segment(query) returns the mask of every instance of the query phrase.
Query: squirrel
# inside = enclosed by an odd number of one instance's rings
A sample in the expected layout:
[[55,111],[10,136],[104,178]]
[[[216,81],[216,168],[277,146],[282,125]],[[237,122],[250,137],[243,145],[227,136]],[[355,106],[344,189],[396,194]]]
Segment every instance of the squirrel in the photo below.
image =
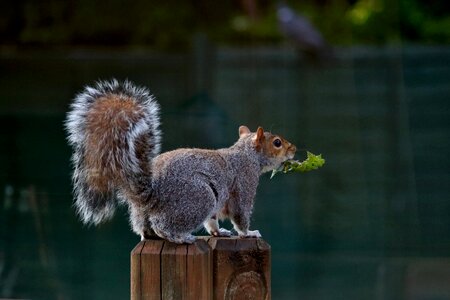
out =
[[191,234],[203,226],[211,236],[231,236],[231,231],[219,227],[218,219],[229,218],[239,237],[262,237],[258,230],[248,230],[259,178],[261,174],[279,167],[285,161],[294,157],[297,147],[280,136],[264,131],[261,126],[253,133],[245,126],[239,126],[239,138],[235,144],[228,148],[213,150],[190,148],[183,148],[159,154],[161,146],[160,107],[148,89],[136,86],[128,80],[121,82],[114,80],[99,81],[92,87],[87,87],[75,97],[65,122],[69,143],[73,148],[72,160],[73,164],[74,206],[83,223],[96,225],[111,218],[114,214],[116,203],[122,203],[128,206],[132,229],[141,239],[162,238],[175,243],[193,243],[196,238]]

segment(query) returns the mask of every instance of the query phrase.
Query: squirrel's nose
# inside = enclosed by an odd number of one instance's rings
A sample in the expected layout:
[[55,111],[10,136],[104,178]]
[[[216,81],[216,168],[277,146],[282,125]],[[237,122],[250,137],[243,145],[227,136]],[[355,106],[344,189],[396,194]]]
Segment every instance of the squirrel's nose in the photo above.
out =
[[291,151],[296,152],[297,149],[295,145],[291,144],[291,146],[289,147]]

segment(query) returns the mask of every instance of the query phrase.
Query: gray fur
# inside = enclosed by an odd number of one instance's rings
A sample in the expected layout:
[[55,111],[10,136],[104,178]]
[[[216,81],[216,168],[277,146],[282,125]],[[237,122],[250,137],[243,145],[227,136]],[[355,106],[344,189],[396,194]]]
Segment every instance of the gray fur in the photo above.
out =
[[[235,144],[228,148],[216,150],[192,149],[179,149],[158,155],[160,147],[159,116],[159,106],[147,90],[135,87],[127,81],[121,84],[114,80],[107,82],[99,82],[94,88],[86,87],[84,92],[76,97],[66,123],[70,143],[73,147],[75,206],[83,222],[97,224],[113,216],[115,204],[114,197],[129,205],[130,221],[134,231],[144,239],[155,235],[177,243],[191,243],[196,239],[190,234],[204,224],[209,233],[215,235],[230,235],[229,231],[218,228],[217,217],[230,218],[239,236],[260,236],[259,231],[249,231],[250,220],[259,178],[262,173],[279,166],[282,161],[293,157],[296,147],[285,141],[290,150],[276,157],[256,147],[257,134],[249,131],[245,126],[239,139]],[[112,122],[93,130],[104,130],[103,138],[94,143],[100,157],[106,157],[109,163],[99,172],[108,183],[107,193],[98,193],[98,188],[87,181],[91,169],[84,157],[84,153],[89,136],[86,129],[86,118],[93,110],[92,106],[99,98],[110,97],[119,93],[125,94],[129,97],[126,101],[134,101],[137,110],[145,110],[144,118],[128,122],[120,128],[115,128]],[[103,149],[102,145],[111,139],[124,146],[111,149]],[[151,150],[140,162],[136,154],[143,147]],[[122,116],[107,116],[113,120],[122,120]],[[275,136],[268,133],[263,133],[267,140]],[[147,144],[138,143],[143,135]]]

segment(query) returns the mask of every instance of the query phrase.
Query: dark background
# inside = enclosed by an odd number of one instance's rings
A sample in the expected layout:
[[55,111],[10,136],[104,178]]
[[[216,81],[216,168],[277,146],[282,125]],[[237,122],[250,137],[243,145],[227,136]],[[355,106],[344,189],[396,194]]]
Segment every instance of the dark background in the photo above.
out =
[[277,23],[277,3],[270,1],[111,1],[3,1],[0,7],[0,298],[41,299],[125,299],[129,297],[129,254],[139,239],[129,228],[126,209],[119,210],[113,220],[96,228],[83,226],[75,216],[72,204],[70,149],[67,144],[63,124],[70,100],[85,86],[99,79],[128,79],[150,88],[162,106],[163,151],[181,147],[225,148],[236,140],[238,125],[245,124],[253,130],[260,125],[289,139],[301,149],[296,156],[303,160],[306,150],[323,155],[327,161],[323,169],[305,174],[279,175],[270,181],[267,175],[261,177],[252,224],[272,247],[272,299],[450,299],[450,46],[449,1],[363,0],[286,1],[297,13],[306,16],[328,42],[325,55],[283,35]]

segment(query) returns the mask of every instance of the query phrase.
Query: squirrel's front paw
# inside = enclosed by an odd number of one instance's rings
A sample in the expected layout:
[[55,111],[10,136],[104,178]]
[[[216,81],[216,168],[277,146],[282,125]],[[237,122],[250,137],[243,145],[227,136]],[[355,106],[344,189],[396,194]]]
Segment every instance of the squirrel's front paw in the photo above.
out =
[[250,231],[250,230],[245,233],[239,233],[239,237],[244,238],[252,238],[252,237],[256,238],[260,238],[262,237],[259,231],[260,230],[256,230]]
[[217,231],[215,231],[211,233],[213,236],[220,237],[230,237],[232,234],[232,232],[228,230],[223,228],[219,228],[219,230]]

